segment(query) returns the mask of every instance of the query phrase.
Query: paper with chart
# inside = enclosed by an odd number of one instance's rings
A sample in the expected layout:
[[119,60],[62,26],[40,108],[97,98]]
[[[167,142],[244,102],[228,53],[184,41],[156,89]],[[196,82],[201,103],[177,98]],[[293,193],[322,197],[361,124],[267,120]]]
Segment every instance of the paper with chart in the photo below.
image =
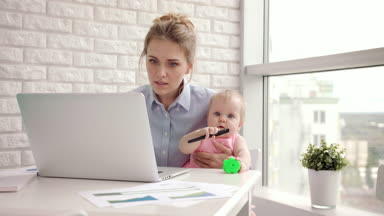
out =
[[127,188],[108,190],[93,191],[79,192],[80,195],[94,204],[99,207],[107,207],[109,206],[118,208],[123,207],[157,203],[161,204],[172,203],[182,201],[186,201],[201,200],[223,198],[232,196],[234,191],[238,190],[238,186],[233,186],[221,184],[214,184],[191,182],[173,180],[170,180],[158,183],[148,183],[143,185]]

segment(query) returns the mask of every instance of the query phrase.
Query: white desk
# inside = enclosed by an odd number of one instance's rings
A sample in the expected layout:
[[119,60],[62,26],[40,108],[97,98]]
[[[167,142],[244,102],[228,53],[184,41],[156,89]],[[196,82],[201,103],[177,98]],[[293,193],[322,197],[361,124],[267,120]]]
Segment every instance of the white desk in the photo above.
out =
[[173,179],[179,180],[235,185],[241,188],[232,197],[219,199],[207,200],[192,206],[182,208],[164,205],[160,205],[150,204],[139,206],[123,208],[98,208],[77,194],[82,191],[109,189],[136,186],[145,183],[131,182],[90,180],[54,178],[48,178],[38,177],[31,182],[20,191],[16,193],[0,193],[0,215],[71,215],[63,213],[67,210],[72,210],[76,211],[83,210],[89,215],[93,216],[110,215],[114,216],[121,215],[192,215],[204,216],[202,215],[249,215],[250,205],[252,194],[252,190],[261,175],[256,171],[250,171],[240,174],[227,174],[218,169],[191,169],[190,173],[182,175]]

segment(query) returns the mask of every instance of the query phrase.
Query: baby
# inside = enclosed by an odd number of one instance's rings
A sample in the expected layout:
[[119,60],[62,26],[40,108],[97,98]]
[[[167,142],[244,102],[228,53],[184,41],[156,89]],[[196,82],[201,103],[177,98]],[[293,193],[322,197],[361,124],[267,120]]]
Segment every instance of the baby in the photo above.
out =
[[[244,120],[245,108],[244,101],[241,95],[235,91],[231,90],[225,90],[211,97],[211,99],[207,116],[208,127],[199,129],[186,135],[180,140],[179,147],[180,151],[186,154],[191,154],[190,161],[185,164],[184,167],[193,168],[200,168],[194,161],[192,155],[195,152],[223,153],[217,149],[213,141],[213,140],[224,145],[232,151],[232,155],[241,163],[240,173],[249,170],[251,159],[249,151],[244,138],[237,133],[242,127]],[[229,132],[217,137],[213,136],[209,138],[210,135],[215,135],[219,130],[223,130],[229,128]],[[205,135],[205,140],[188,143],[189,140],[204,135]]]

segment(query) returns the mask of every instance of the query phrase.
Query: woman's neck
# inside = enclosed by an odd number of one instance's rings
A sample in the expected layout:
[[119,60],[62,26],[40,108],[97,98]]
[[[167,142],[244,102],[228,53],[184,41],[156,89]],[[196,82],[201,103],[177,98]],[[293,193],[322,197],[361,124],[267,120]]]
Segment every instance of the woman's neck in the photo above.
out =
[[177,96],[175,97],[163,97],[159,98],[159,100],[164,106],[165,110],[168,110],[169,106],[174,102]]
[[164,106],[165,110],[168,110],[169,106],[173,103],[180,94],[182,91],[184,84],[183,86],[183,82],[182,82],[179,87],[177,91],[169,94],[170,95],[161,95],[163,96],[157,95],[159,102],[161,102]]

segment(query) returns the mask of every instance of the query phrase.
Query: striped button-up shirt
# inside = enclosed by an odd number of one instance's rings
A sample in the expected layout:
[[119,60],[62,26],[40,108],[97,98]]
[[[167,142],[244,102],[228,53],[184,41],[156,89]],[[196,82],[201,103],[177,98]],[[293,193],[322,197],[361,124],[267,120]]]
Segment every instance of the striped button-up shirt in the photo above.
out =
[[210,98],[214,93],[212,90],[188,83],[184,87],[182,92],[173,103],[169,107],[166,111],[163,104],[159,102],[156,95],[150,85],[141,86],[133,91],[142,93],[146,99],[147,110],[150,123],[152,137],[157,163],[158,166],[181,167],[189,160],[189,156],[180,152],[178,147],[180,139],[185,135],[197,129],[207,126],[206,115],[208,110],[208,106]]

